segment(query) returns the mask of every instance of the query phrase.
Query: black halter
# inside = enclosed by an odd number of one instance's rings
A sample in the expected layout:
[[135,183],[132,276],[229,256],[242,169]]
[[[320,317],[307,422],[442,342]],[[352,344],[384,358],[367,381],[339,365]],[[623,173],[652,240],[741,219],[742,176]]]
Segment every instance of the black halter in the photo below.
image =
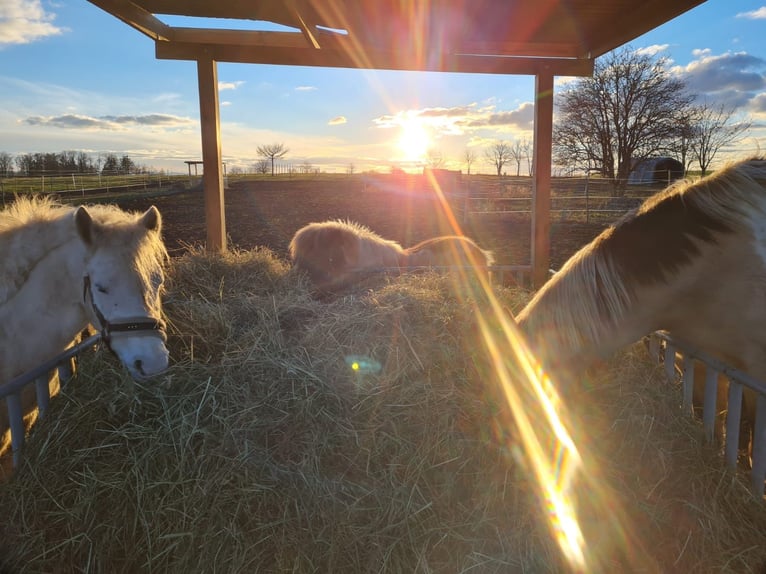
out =
[[161,319],[149,317],[137,317],[115,322],[111,322],[107,320],[96,304],[92,292],[90,279],[89,275],[85,275],[83,279],[83,302],[89,302],[98,320],[101,334],[102,340],[109,350],[112,350],[111,343],[112,333],[132,333],[146,332],[146,334],[156,336],[167,342],[166,327],[165,322]]

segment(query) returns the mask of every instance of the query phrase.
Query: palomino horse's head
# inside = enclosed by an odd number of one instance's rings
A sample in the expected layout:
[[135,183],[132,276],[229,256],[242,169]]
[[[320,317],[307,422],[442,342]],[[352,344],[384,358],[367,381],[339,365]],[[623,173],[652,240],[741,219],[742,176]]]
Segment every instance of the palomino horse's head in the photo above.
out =
[[134,378],[144,378],[158,374],[167,368],[169,359],[166,343],[165,325],[162,319],[161,294],[164,279],[163,266],[168,255],[160,238],[161,218],[159,211],[153,206],[142,215],[127,221],[96,221],[85,207],[79,207],[74,215],[79,236],[86,247],[86,258],[83,279],[83,303],[93,325],[100,329],[103,341],[119,358]]

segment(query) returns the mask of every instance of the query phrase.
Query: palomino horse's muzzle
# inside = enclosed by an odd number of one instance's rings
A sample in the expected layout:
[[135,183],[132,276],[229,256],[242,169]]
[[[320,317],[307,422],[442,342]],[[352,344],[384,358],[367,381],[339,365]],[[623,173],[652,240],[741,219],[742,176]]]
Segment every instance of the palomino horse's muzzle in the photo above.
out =
[[101,339],[109,350],[114,353],[111,343],[113,334],[140,334],[159,337],[165,343],[167,342],[166,325],[164,321],[160,318],[155,318],[147,316],[141,317],[130,317],[114,322],[108,320],[103,314],[96,304],[93,296],[89,274],[83,277],[83,301],[90,304],[98,320],[101,335]]

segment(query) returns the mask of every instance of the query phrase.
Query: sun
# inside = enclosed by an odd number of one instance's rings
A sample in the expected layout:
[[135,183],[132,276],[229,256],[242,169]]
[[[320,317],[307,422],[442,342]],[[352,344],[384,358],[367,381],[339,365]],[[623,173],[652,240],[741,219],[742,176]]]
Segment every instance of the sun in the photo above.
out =
[[402,154],[404,160],[414,162],[424,160],[431,145],[431,140],[428,132],[422,124],[416,120],[409,120],[402,124],[400,137],[398,143],[398,147]]

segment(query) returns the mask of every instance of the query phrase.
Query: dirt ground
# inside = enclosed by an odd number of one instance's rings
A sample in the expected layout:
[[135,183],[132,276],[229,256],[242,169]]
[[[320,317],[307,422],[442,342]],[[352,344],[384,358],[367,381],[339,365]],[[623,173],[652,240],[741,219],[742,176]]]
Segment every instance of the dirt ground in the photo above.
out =
[[[266,246],[286,258],[289,243],[294,233],[308,223],[330,219],[350,219],[367,226],[384,237],[395,240],[406,247],[433,236],[456,233],[448,212],[431,192],[387,186],[380,188],[365,186],[361,177],[346,177],[335,180],[268,180],[235,182],[225,192],[225,216],[230,248],[250,249],[256,246]],[[172,255],[180,255],[187,245],[202,244],[206,239],[204,197],[200,191],[187,191],[173,195],[149,197],[122,201],[121,206],[141,211],[154,203],[163,215],[165,242]],[[531,223],[528,217],[516,215],[475,215],[465,220],[458,215],[456,222],[461,232],[477,241],[482,247],[494,251],[497,264],[517,265],[529,263]],[[598,234],[604,227],[602,223],[554,222],[551,228],[551,267],[558,268],[578,249]]]

